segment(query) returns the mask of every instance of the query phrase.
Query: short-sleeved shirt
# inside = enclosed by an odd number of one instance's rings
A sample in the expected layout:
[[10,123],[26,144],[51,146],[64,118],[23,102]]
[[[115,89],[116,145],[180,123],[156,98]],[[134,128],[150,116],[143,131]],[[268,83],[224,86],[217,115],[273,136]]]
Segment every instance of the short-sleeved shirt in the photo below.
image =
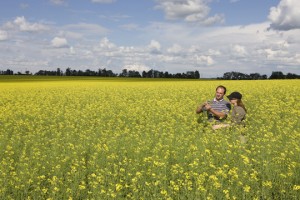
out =
[[234,106],[233,110],[232,111],[231,118],[232,122],[238,124],[242,124],[242,122],[246,117],[246,111],[240,106]]
[[[227,116],[231,108],[231,104],[227,101],[223,99],[219,100],[219,101],[214,98],[213,100],[208,103],[210,104],[212,109],[218,111],[218,112],[222,112],[226,114],[226,116]],[[213,120],[213,119],[217,121],[221,121],[225,119],[226,117],[222,119],[221,119],[209,112],[207,112],[208,120]]]

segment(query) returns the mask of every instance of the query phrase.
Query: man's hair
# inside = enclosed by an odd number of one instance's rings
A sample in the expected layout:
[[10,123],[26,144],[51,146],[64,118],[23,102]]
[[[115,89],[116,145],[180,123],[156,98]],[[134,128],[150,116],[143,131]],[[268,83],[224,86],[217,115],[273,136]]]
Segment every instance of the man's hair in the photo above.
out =
[[226,87],[222,85],[219,85],[216,89],[217,92],[218,88],[222,88],[224,91],[224,96],[226,93]]

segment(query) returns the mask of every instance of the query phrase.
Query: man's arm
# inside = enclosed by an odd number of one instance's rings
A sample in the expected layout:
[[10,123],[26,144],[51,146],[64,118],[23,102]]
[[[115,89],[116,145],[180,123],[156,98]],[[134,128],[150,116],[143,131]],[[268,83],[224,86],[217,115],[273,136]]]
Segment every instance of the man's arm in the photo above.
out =
[[208,111],[212,113],[213,115],[218,117],[218,118],[222,119],[227,117],[227,114],[226,113],[217,111],[211,108],[208,110]]
[[202,112],[204,111],[202,110],[204,106],[204,104],[201,104],[196,110],[197,115],[198,114]]
[[201,113],[206,109],[202,109],[206,107],[205,106],[208,104],[207,101],[205,102],[199,106],[196,110],[197,115],[198,114]]
[[208,105],[205,105],[206,110],[213,114],[215,116],[216,116],[221,119],[224,118],[228,117],[227,116],[227,113],[214,110],[215,109],[212,109],[211,105],[207,104]]

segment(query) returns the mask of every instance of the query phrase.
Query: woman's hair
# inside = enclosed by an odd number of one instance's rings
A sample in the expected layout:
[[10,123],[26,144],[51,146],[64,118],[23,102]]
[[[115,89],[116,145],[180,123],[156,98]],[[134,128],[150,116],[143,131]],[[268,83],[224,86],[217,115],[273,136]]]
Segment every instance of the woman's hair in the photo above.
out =
[[246,109],[244,104],[243,103],[241,99],[237,99],[237,105],[242,107],[245,111],[246,113],[247,111],[247,109]]

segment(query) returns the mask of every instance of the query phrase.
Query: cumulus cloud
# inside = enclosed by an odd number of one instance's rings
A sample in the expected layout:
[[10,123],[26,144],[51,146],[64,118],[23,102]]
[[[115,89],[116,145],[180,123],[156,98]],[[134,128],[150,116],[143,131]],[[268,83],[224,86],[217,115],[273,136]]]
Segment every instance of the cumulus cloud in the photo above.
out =
[[234,56],[243,57],[247,55],[247,52],[244,46],[238,45],[234,45],[232,48],[232,52]]
[[[143,42],[148,41],[145,46],[131,46],[130,42],[121,46],[113,39],[110,40],[106,37],[108,30],[97,24],[71,24],[63,26],[58,26],[48,31],[35,35],[33,40],[32,34],[25,34],[22,32],[11,31],[11,28],[20,27],[11,22],[12,27],[1,26],[0,39],[14,38],[15,43],[12,45],[5,42],[1,42],[0,54],[2,58],[0,61],[0,65],[8,66],[7,61],[12,60],[21,55],[30,60],[38,62],[44,60],[50,62],[43,65],[35,65],[29,66],[27,62],[22,59],[18,63],[19,66],[26,67],[32,71],[40,69],[41,66],[71,66],[78,69],[88,66],[92,69],[96,70],[101,66],[120,72],[122,68],[139,71],[149,70],[146,66],[159,70],[164,70],[172,73],[200,69],[202,74],[214,77],[218,72],[218,75],[233,70],[232,66],[239,66],[236,70],[246,73],[260,72],[261,73],[268,73],[275,69],[276,66],[286,66],[285,72],[289,72],[298,73],[300,61],[299,47],[300,41],[299,39],[300,29],[292,30],[278,34],[278,32],[273,30],[265,31],[270,23],[254,24],[241,27],[239,26],[215,27],[205,28],[198,26],[191,27],[186,24],[180,23],[162,23],[157,25],[139,29],[145,38]],[[43,48],[45,43],[45,38],[51,38],[52,40],[48,41],[52,48]]]
[[266,48],[268,49],[264,49],[263,52],[266,57],[266,59],[276,61],[283,61],[283,63],[287,63],[287,61],[291,58],[289,58],[290,56],[288,52],[284,50],[278,49],[279,50],[275,50],[270,48]]
[[183,49],[179,44],[173,44],[173,46],[167,49],[167,52],[171,54],[178,55],[182,53]]
[[6,31],[0,30],[0,41],[3,41],[8,39],[8,33]]
[[210,1],[204,0],[175,0],[177,1],[171,0],[157,0],[158,5],[157,8],[163,10],[167,19],[172,20],[176,20],[181,19],[187,22],[197,22],[203,24],[208,25],[216,23],[221,23],[224,21],[224,17],[221,15],[209,16],[210,10],[210,6],[209,8],[208,3]]
[[101,48],[101,49],[112,50],[110,49],[115,49],[116,47],[116,45],[115,44],[110,42],[108,38],[104,37],[105,38],[102,38],[99,45]]
[[149,51],[154,54],[158,54],[161,53],[161,46],[159,42],[155,40],[151,40],[150,44],[148,46]]
[[281,0],[277,7],[271,7],[270,12],[268,17],[271,22],[270,27],[271,29],[280,30],[284,30],[299,29],[300,27],[300,11],[299,13],[300,7],[300,1],[298,0]]
[[31,23],[26,20],[24,16],[20,17],[16,17],[14,21],[11,22],[7,22],[5,25],[6,28],[13,29],[17,29],[21,31],[28,32],[37,32],[49,30],[49,29],[46,25],[39,23]]
[[208,65],[213,65],[215,62],[211,56],[199,55],[194,56],[196,57],[196,63],[201,65],[205,65],[210,66]]
[[66,39],[64,38],[59,37],[55,37],[51,42],[51,46],[57,48],[64,48],[68,47],[68,43]]
[[221,52],[219,50],[209,49],[208,52],[209,55],[213,56],[217,56],[221,55]]
[[128,65],[124,65],[123,68],[123,69],[127,69],[129,72],[129,70],[142,72],[143,71],[149,71],[150,69],[150,68],[143,64],[126,64]]

